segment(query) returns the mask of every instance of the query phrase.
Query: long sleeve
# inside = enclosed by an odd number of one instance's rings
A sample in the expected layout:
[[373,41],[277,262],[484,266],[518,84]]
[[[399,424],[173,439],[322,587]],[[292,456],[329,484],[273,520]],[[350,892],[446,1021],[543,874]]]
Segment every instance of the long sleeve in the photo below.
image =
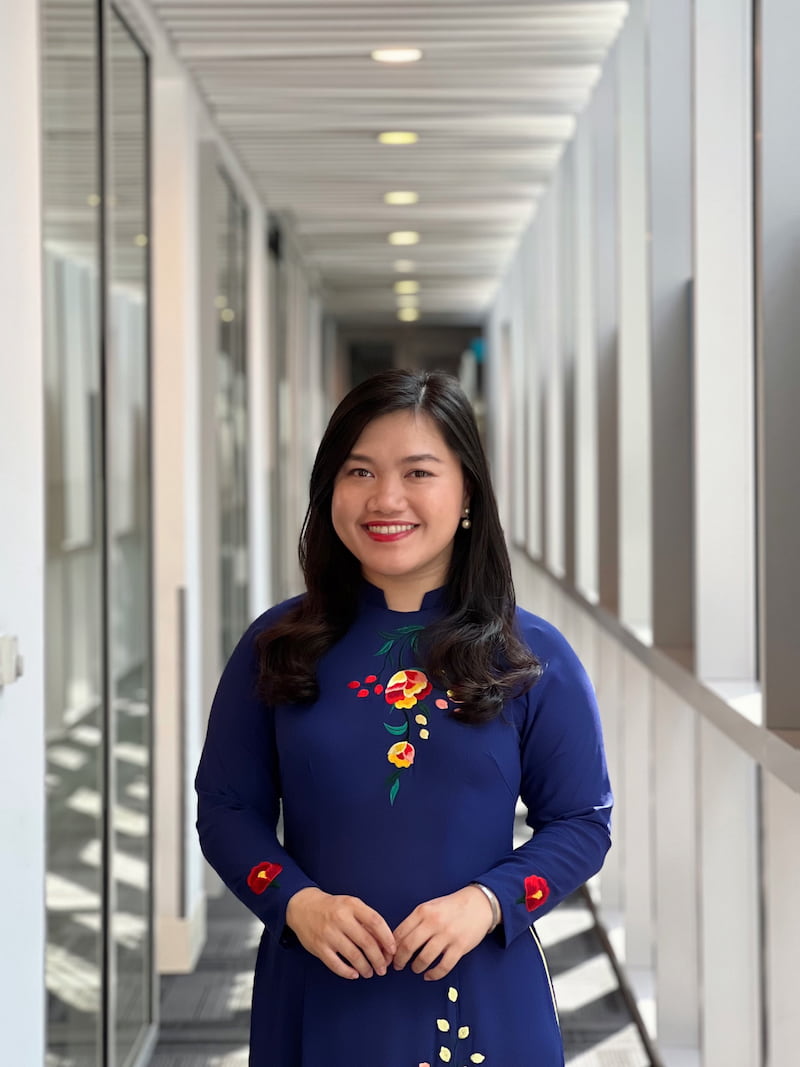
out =
[[[577,656],[561,634],[549,627],[538,631],[538,640],[526,635],[544,666],[543,675],[527,695],[524,721],[519,724],[522,768],[520,795],[528,810],[527,822],[533,831],[533,837],[476,879],[496,893],[504,918],[497,935],[508,945],[534,921],[545,914],[599,870],[610,845],[610,815],[612,803],[598,711],[592,686]],[[543,658],[541,648],[543,636],[547,654]]]
[[280,844],[276,834],[281,795],[280,776],[275,739],[273,713],[256,694],[257,664],[254,643],[257,634],[276,618],[283,605],[258,619],[243,636],[224,670],[212,705],[207,734],[195,782],[198,798],[198,830],[201,847],[206,859],[236,896],[262,920],[273,935],[289,944],[292,938],[284,938],[286,905],[293,894],[303,888],[315,885]]

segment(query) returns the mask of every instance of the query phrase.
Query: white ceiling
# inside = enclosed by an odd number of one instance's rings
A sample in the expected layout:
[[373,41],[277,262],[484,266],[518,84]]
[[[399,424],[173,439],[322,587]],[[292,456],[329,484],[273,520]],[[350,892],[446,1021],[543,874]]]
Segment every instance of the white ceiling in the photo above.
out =
[[[626,15],[627,3],[610,0],[538,2],[534,0],[409,0],[150,0],[229,139],[272,208],[290,216],[305,256],[321,277],[330,311],[349,320],[395,319],[394,281],[403,276],[419,279],[421,322],[477,322],[487,307],[500,276],[597,79],[602,62]],[[381,65],[369,59],[372,48],[411,45],[423,49],[422,61],[401,67]],[[378,132],[393,129],[417,131],[416,145],[392,148],[377,143]],[[420,231],[422,241],[412,248],[392,248],[386,237],[396,229]],[[383,193],[395,189],[418,191],[416,206],[388,207]],[[397,258],[412,259],[417,267],[411,275],[397,275],[392,264]]]

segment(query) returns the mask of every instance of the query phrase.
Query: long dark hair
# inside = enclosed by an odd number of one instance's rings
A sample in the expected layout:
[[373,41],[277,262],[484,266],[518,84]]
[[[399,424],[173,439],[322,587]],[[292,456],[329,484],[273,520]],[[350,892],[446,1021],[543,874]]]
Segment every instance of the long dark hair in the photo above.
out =
[[317,664],[324,653],[343,636],[356,617],[361,581],[360,563],[341,541],[333,528],[331,509],[335,479],[367,424],[376,418],[401,411],[411,411],[429,416],[461,463],[470,502],[470,529],[457,528],[447,580],[443,618],[426,628],[420,645],[422,664],[438,689],[451,689],[461,703],[458,719],[467,722],[484,722],[498,715],[507,699],[529,689],[542,670],[535,657],[516,635],[515,600],[511,569],[485,455],[471,407],[457,380],[446,373],[393,370],[375,375],[354,388],[335,409],[320,444],[310,478],[310,499],[300,538],[299,552],[307,593],[280,621],[257,637],[260,662],[259,690],[269,704],[310,704],[318,697]]

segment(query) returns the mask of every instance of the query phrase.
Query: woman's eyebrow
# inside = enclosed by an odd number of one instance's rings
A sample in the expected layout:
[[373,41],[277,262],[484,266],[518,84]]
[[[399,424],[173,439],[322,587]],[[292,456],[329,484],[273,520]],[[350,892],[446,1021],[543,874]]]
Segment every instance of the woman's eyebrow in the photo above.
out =
[[[438,463],[444,462],[441,458],[429,453],[423,453],[403,457],[399,462],[403,464],[430,461]],[[373,457],[358,453],[351,453],[348,457],[348,461],[352,461],[368,463],[374,463]]]

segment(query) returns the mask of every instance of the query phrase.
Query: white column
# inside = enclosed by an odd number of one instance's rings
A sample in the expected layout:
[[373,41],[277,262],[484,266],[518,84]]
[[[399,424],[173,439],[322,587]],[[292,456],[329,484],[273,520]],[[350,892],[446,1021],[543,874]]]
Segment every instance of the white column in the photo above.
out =
[[536,559],[541,559],[543,551],[542,476],[541,364],[537,336],[538,318],[535,303],[535,290],[539,277],[537,266],[534,226],[528,228],[520,248],[523,325],[523,342],[524,374],[519,384],[524,395],[525,411],[525,451],[522,466],[525,474],[527,507],[526,522],[526,544],[528,552]]
[[576,297],[575,426],[576,499],[575,504],[576,532],[576,583],[579,590],[589,601],[596,602],[599,595],[598,550],[598,474],[597,453],[598,431],[595,302],[593,267],[595,256],[593,205],[593,165],[590,127],[585,115],[574,138],[576,217],[575,229]]
[[630,654],[622,653],[622,705],[624,709],[624,749],[622,759],[622,790],[625,805],[624,838],[625,963],[648,1028],[654,1029],[652,997],[655,927],[653,874],[653,805],[651,763],[652,729],[652,677],[645,667]]
[[[705,719],[700,728],[700,810],[702,814],[700,842],[700,918],[702,966],[702,1064],[730,1067],[758,1067],[762,1065],[759,938],[760,909],[756,767],[751,758]],[[694,899],[687,900],[687,907],[694,906]]]
[[694,89],[694,240],[695,274],[694,328],[694,498],[695,520],[695,654],[698,676],[707,681],[751,681],[756,677],[754,398],[752,52],[752,3],[748,0],[695,0]]
[[512,528],[509,532],[515,544],[524,544],[527,530],[526,473],[526,422],[527,416],[524,391],[526,349],[524,304],[527,285],[524,269],[524,258],[519,248],[505,283],[510,287],[510,383],[511,413],[512,456],[511,471],[511,514]]
[[205,937],[202,861],[194,840],[191,751],[195,750],[203,711],[203,667],[196,640],[190,643],[190,618],[198,616],[196,576],[201,568],[196,516],[197,512],[196,448],[199,418],[199,288],[197,108],[189,83],[177,73],[155,71],[153,98],[153,442],[155,674],[154,681],[156,960],[159,971],[190,971]]
[[591,621],[589,625],[596,629],[596,669],[593,676],[603,728],[606,755],[615,804],[612,822],[612,847],[607,856],[600,875],[601,901],[604,918],[611,927],[619,922],[617,917],[624,907],[624,857],[625,825],[627,807],[625,800],[623,767],[624,743],[623,728],[625,719],[621,698],[621,654],[618,644]]
[[763,779],[763,824],[765,832],[763,877],[766,945],[765,959],[767,1048],[769,1052],[768,1067],[779,1067],[796,1061],[800,1044],[800,1014],[797,1010],[797,980],[800,955],[800,922],[798,916],[797,900],[800,889],[800,849],[798,845],[798,828],[800,824],[800,796],[769,773],[765,773]]
[[700,995],[697,908],[697,769],[696,750],[697,714],[660,681],[653,682],[654,708],[653,759],[653,806],[655,826],[655,851],[654,860],[657,1016],[657,1032],[660,1049],[685,1053],[698,1049]]
[[644,20],[644,0],[631,0],[627,17],[617,45],[619,286],[618,393],[619,429],[619,539],[620,619],[646,641],[652,641],[652,575],[649,309],[647,237],[647,185],[646,112],[644,91],[646,42]]
[[266,241],[267,219],[263,206],[251,197],[248,201],[249,234],[248,238],[247,351],[249,456],[248,468],[249,480],[248,498],[250,579],[250,615],[254,618],[273,604],[273,597],[271,577],[272,521],[270,493],[271,472],[275,465],[273,419],[274,406],[271,393],[274,387],[273,358],[269,342],[271,334],[269,319],[271,274],[268,270]]
[[0,811],[0,831],[6,876],[0,882],[0,1025],[6,1056],[18,1064],[42,1064],[45,1058],[45,886],[46,878],[44,752],[44,498],[40,152],[41,132],[39,82],[40,72],[39,5],[23,0],[8,0],[0,6],[0,143],[3,153],[0,180],[0,312],[4,335],[0,355],[0,493],[3,503],[3,550],[0,554],[0,635],[16,635],[24,662],[24,676],[0,689],[0,769],[4,798]]
[[564,397],[559,305],[559,230],[558,223],[560,203],[558,176],[554,175],[552,184],[537,219],[540,262],[540,277],[538,305],[541,322],[541,356],[544,369],[544,380],[546,412],[545,435],[545,480],[546,566],[556,577],[563,577],[565,568],[564,547]]

